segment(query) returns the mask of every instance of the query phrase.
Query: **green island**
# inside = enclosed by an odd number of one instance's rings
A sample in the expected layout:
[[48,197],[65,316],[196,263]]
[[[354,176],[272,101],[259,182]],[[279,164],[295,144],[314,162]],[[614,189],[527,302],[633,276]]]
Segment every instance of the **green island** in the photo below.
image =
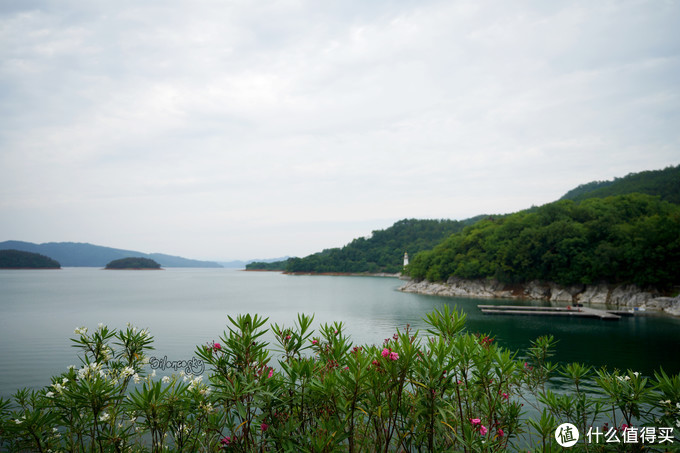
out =
[[161,270],[161,265],[152,259],[140,257],[129,257],[111,261],[106,265],[105,269],[110,270]]
[[[196,346],[195,357],[209,374],[206,381],[191,368],[161,377],[147,367],[153,338],[147,330],[128,325],[127,329],[113,330],[102,324],[94,331],[79,326],[71,340],[80,353],[81,367],[70,366],[40,390],[21,389],[10,399],[0,399],[0,451],[139,452],[501,452],[506,451],[563,452],[557,442],[580,438],[571,452],[680,452],[680,375],[668,375],[661,369],[646,377],[634,370],[597,369],[577,363],[556,365],[549,362],[555,342],[551,336],[538,337],[526,351],[509,351],[488,335],[466,331],[464,313],[446,308],[426,315],[427,329],[423,334],[404,328],[380,345],[354,345],[344,331],[344,323],[322,324],[318,333],[310,328],[314,317],[299,314],[293,326],[267,324],[268,319],[249,314],[233,317],[219,340]],[[274,335],[273,352],[262,336]],[[574,425],[563,432],[558,427],[567,420]],[[558,378],[558,388],[547,385]]]
[[8,250],[0,250],[0,269],[60,269],[61,267],[60,263],[46,256],[40,254],[16,250],[10,249]]

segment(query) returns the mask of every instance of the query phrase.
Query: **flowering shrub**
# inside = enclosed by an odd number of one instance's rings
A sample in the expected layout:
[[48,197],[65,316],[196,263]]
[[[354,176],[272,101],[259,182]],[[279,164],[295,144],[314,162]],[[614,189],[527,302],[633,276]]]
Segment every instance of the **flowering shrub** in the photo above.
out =
[[[489,337],[465,332],[465,315],[446,309],[427,315],[428,327],[424,337],[407,326],[380,345],[355,346],[343,332],[344,324],[322,325],[317,335],[310,327],[314,318],[300,314],[294,327],[270,325],[277,346],[271,352],[264,338],[267,320],[256,315],[229,317],[228,329],[219,339],[197,347],[196,354],[211,372],[206,380],[181,374],[158,378],[143,371],[153,339],[147,331],[130,326],[116,332],[103,325],[90,334],[87,328],[78,328],[72,340],[81,353],[82,366],[71,366],[42,390],[18,390],[11,400],[0,399],[0,451],[116,452],[120,451],[237,452],[288,451],[332,452],[501,451],[511,450],[560,451],[553,434],[560,423],[570,421],[584,433],[589,426],[607,426],[623,431],[635,426],[680,426],[680,376],[669,376],[659,370],[652,380],[634,372],[620,373],[571,364],[559,367],[548,362],[555,342],[548,336],[535,340],[522,360]],[[643,445],[586,445],[581,442],[574,447],[576,451],[630,451]],[[549,379],[556,374],[568,380],[570,388],[559,394],[546,387]],[[675,429],[673,441],[659,446],[661,452],[680,446]],[[527,418],[524,404],[534,406],[536,416]]]

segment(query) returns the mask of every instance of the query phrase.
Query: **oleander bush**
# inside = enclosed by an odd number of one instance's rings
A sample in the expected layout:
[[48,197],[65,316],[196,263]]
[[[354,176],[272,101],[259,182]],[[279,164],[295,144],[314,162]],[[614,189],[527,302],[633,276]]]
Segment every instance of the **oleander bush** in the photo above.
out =
[[[111,330],[102,324],[93,332],[78,327],[72,340],[80,352],[81,367],[71,366],[42,390],[19,389],[11,400],[0,399],[0,450],[12,452],[165,452],[329,452],[562,451],[554,435],[559,424],[567,421],[577,426],[582,438],[573,449],[581,451],[679,451],[680,405],[680,375],[669,376],[661,370],[647,378],[635,372],[596,370],[580,364],[558,366],[550,362],[554,341],[550,336],[537,339],[521,357],[497,344],[490,336],[466,332],[464,314],[446,309],[428,314],[426,333],[414,332],[407,326],[380,345],[355,346],[343,332],[343,323],[323,324],[317,333],[310,329],[313,317],[299,315],[294,326],[269,325],[261,316],[242,315],[232,318],[220,341],[196,347],[196,354],[210,371],[207,380],[181,373],[159,378],[145,372],[153,336],[130,325],[125,330]],[[273,351],[263,339],[270,328],[277,344]],[[560,392],[548,385],[552,378],[560,379]],[[588,445],[584,441],[586,434],[597,434]]]

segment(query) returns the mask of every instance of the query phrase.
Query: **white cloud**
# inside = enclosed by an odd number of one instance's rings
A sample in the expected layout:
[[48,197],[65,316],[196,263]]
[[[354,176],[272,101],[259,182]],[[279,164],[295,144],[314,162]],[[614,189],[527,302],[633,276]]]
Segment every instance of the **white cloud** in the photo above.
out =
[[577,184],[678,163],[680,134],[677,129],[680,49],[673,30],[680,15],[679,2],[540,2],[508,3],[469,1],[445,2],[225,2],[104,3],[73,0],[69,2],[34,1],[0,10],[0,213],[11,220],[0,227],[4,238],[43,241],[74,240],[215,259],[299,255],[343,243],[404,217],[467,217],[482,213],[508,212],[554,200]]

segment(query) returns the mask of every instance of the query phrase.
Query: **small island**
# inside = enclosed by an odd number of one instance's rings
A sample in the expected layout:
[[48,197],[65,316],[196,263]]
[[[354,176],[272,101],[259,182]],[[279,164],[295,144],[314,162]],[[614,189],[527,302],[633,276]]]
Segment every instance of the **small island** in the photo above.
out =
[[106,265],[105,269],[110,270],[160,270],[162,265],[151,259],[139,257],[129,257],[111,261]]
[[0,269],[60,269],[61,267],[60,263],[51,258],[40,254],[10,249],[5,250],[0,250]]

